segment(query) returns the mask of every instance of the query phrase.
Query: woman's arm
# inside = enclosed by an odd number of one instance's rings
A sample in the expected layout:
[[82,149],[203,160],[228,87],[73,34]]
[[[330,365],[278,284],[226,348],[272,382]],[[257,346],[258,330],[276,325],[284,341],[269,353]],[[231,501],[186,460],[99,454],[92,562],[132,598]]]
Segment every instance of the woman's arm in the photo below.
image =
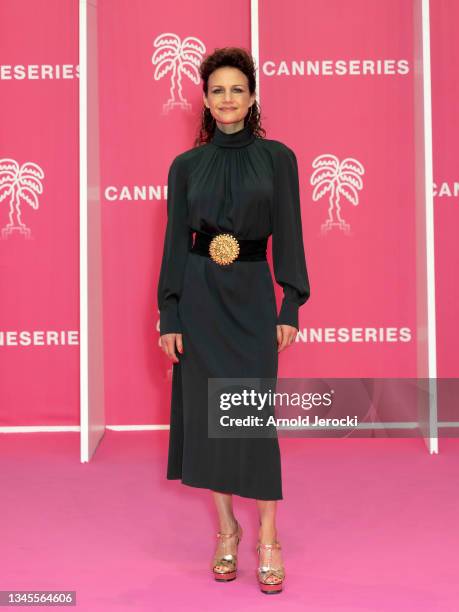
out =
[[184,271],[189,249],[192,244],[192,232],[187,223],[186,175],[183,168],[183,161],[176,157],[171,164],[168,175],[167,206],[167,224],[165,232],[163,252],[157,294],[158,307],[160,312],[160,335],[171,333],[181,333],[182,329],[178,313],[178,302],[181,295]]
[[275,186],[272,237],[273,266],[275,278],[278,284],[283,287],[284,295],[277,321],[278,325],[287,324],[299,329],[298,322],[298,308],[306,302],[310,295],[310,287],[305,258],[303,240],[297,159],[294,152],[282,143],[275,160],[275,171],[274,182]]

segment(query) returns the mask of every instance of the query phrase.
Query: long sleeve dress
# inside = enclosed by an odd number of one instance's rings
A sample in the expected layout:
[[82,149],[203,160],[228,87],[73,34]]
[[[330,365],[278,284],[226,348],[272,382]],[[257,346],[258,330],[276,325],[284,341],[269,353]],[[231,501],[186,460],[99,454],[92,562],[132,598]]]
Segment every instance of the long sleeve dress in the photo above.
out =
[[[278,363],[276,323],[298,327],[298,309],[309,298],[310,289],[303,244],[297,160],[293,151],[281,142],[257,137],[247,125],[239,131],[227,135],[216,126],[211,142],[188,150],[174,158],[168,173],[167,221],[157,295],[160,314],[160,334],[182,333],[183,354],[176,352],[180,363],[173,363],[167,479],[179,479],[184,484],[261,500],[283,500],[280,455],[277,435],[263,438],[213,438],[208,435],[208,378],[257,377],[277,379]],[[222,266],[205,256],[191,251],[193,231],[230,232],[240,239],[260,239],[272,235],[272,257],[275,280],[284,289],[281,307],[277,314],[273,281],[267,261],[238,261]]]

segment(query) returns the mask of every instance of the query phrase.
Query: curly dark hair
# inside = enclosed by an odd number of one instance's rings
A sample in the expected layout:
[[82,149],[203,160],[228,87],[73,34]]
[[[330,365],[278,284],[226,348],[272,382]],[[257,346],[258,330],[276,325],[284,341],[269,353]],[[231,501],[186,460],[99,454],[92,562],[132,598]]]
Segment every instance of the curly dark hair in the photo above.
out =
[[[200,75],[203,82],[203,90],[207,97],[208,89],[208,81],[210,76],[213,71],[221,67],[227,66],[237,68],[247,76],[250,94],[254,94],[256,87],[255,64],[252,56],[246,49],[238,47],[225,47],[223,48],[215,48],[214,52],[206,57],[202,62],[199,68]],[[193,146],[198,146],[208,143],[214,134],[216,123],[209,109],[204,104],[201,113],[202,120]],[[262,138],[266,137],[266,131],[261,125],[260,107],[256,99],[244,120],[244,126],[250,124],[253,133]]]

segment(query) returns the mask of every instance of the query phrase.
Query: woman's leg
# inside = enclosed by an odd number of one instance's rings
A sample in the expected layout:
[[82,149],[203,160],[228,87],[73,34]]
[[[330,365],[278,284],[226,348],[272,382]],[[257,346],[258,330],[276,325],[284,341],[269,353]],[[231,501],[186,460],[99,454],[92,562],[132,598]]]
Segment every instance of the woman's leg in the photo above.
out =
[[[232,494],[226,494],[213,491],[213,496],[218,515],[219,531],[223,533],[236,533],[237,526],[233,511],[233,498]],[[223,556],[227,554],[237,554],[237,538],[235,536],[228,538],[218,538],[215,556]],[[223,571],[226,567],[217,565],[216,567],[217,571]]]
[[[263,544],[273,544],[277,539],[276,515],[277,505],[276,501],[257,500],[257,504],[259,513],[259,541]],[[260,554],[260,565],[266,565],[271,558],[272,566],[276,568],[281,567],[283,563],[281,552],[279,549],[272,549],[270,552],[262,548]],[[267,581],[271,583],[276,583],[280,580],[272,575]]]

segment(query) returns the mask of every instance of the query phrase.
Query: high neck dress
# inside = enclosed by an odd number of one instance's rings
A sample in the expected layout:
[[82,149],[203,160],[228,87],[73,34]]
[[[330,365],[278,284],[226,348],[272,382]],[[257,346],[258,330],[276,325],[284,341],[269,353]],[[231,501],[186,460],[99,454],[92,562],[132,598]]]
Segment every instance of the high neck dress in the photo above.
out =
[[[176,352],[180,363],[173,363],[167,479],[180,479],[183,484],[260,500],[283,500],[280,453],[277,435],[263,438],[215,438],[208,435],[208,378],[257,377],[276,379],[278,368],[277,338],[276,325],[285,324],[298,328],[298,309],[309,298],[310,288],[304,252],[300,203],[297,160],[294,151],[281,142],[257,137],[248,125],[235,133],[225,133],[216,126],[211,142],[185,151],[173,158],[168,175],[167,220],[157,296],[160,315],[160,334],[182,333],[183,353]],[[273,269],[276,282],[283,288],[283,301],[277,314],[272,275],[267,261],[238,261],[222,266],[205,256],[190,251],[196,230],[207,233],[230,232],[240,239],[259,239],[271,236]]]

